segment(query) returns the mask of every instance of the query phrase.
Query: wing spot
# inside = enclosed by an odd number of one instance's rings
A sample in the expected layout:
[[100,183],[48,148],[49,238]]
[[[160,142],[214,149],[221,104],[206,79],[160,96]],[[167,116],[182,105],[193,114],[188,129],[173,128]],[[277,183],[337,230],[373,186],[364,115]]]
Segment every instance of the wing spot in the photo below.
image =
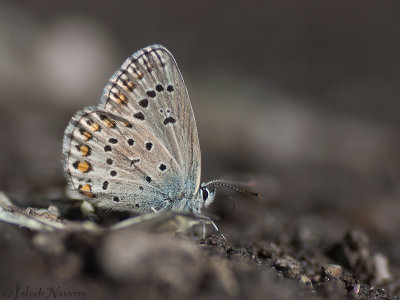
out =
[[105,153],[106,152],[111,151],[111,146],[110,145],[106,145],[104,148]]
[[174,87],[172,85],[168,85],[167,87],[167,91],[170,92],[174,91]]
[[176,122],[176,121],[177,120],[172,117],[166,117],[168,118],[164,119],[163,124],[166,125],[170,123],[172,124]]
[[89,146],[85,145],[77,145],[76,148],[81,152],[84,157],[90,156],[91,152],[91,148]]
[[90,140],[92,138],[92,134],[91,133],[84,130],[85,129],[81,129],[79,130],[82,135],[84,136],[85,140],[86,141]]
[[146,93],[149,97],[154,98],[156,96],[156,92],[153,90],[149,90],[151,91],[147,91]]
[[134,85],[131,81],[127,81],[123,79],[121,79],[122,84],[131,92],[132,92],[135,86]]
[[114,128],[116,125],[116,124],[115,120],[110,119],[105,115],[100,115],[100,120],[102,120],[106,126],[106,127],[110,128]]
[[144,100],[141,100],[138,102],[141,107],[146,108],[148,105],[148,100],[146,99],[142,99]]
[[145,177],[147,178],[145,178],[148,183],[150,183],[152,181],[151,177],[147,176]]
[[[133,63],[132,62],[128,68],[128,72],[133,73],[137,79],[141,80],[143,78],[143,74],[139,71],[135,68],[137,68],[135,64]],[[132,70],[132,71],[130,70],[131,68]]]
[[106,162],[108,165],[112,165],[113,164],[113,160],[111,158],[107,158]]
[[166,169],[166,165],[164,164],[160,164],[159,168],[161,171],[165,171]]
[[139,204],[135,204],[135,207],[138,208],[141,206]]
[[91,131],[95,132],[100,130],[101,129],[100,126],[96,123],[90,120],[87,120],[86,122],[88,126],[89,126]]
[[119,197],[115,196],[113,198],[114,203],[115,202],[119,202],[120,201]]
[[146,148],[149,152],[152,148],[153,144],[151,142],[147,142],[145,145]]
[[[143,186],[139,186],[139,189],[142,190],[144,189]],[[137,205],[137,207],[138,207],[138,206]]]
[[104,120],[105,125],[109,128],[115,128],[116,124],[117,123],[113,120],[108,119]]
[[113,171],[110,171],[110,175],[114,177],[118,174],[117,173],[115,170],[111,170]]
[[140,162],[140,159],[135,159],[131,160],[131,166],[135,164]]
[[156,90],[159,92],[163,91],[164,89],[162,85],[161,84],[157,84],[159,85],[156,85]]
[[133,83],[129,81],[126,83],[126,84],[130,92],[131,91],[135,88],[133,87],[135,87]]
[[90,163],[86,161],[76,161],[73,163],[73,167],[83,173],[86,173],[92,170],[92,167]]
[[132,124],[126,121],[124,122],[124,126],[128,128],[132,128]]
[[79,185],[78,188],[80,193],[88,197],[93,198],[96,196],[92,193],[91,192],[91,186],[88,184],[84,184],[86,185]]
[[114,144],[118,143],[118,140],[114,138],[110,138],[109,141],[110,143]]
[[143,113],[141,112],[137,112],[139,113],[135,113],[133,116],[138,119],[140,120],[144,120],[145,118]]
[[112,93],[115,98],[114,99],[115,102],[119,104],[126,105],[127,105],[127,101],[126,97],[122,94],[118,92],[114,92]]
[[129,138],[127,142],[131,147],[134,143],[134,140],[131,138],[130,139]]
[[103,190],[106,190],[108,187],[108,183],[109,185],[108,181],[104,181],[102,187]]

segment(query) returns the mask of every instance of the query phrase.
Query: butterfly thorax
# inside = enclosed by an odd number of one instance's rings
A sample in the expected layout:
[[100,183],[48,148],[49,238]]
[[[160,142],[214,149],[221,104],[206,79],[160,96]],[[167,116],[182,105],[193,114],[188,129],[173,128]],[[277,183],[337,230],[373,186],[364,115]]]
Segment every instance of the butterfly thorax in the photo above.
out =
[[175,211],[193,213],[197,214],[201,213],[201,209],[204,207],[208,207],[213,201],[215,197],[216,191],[215,189],[211,189],[203,183],[199,188],[197,193],[193,195],[188,197],[183,193],[178,197],[174,199],[168,199],[168,204],[161,210],[171,210]]

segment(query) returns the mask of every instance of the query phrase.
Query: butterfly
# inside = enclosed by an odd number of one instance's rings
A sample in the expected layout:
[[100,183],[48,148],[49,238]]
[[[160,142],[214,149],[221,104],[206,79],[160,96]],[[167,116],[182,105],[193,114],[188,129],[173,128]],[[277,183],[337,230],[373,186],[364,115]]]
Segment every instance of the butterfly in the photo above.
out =
[[87,107],[77,112],[70,121],[65,131],[63,143],[63,163],[69,186],[79,193],[91,203],[99,208],[122,211],[140,214],[154,211],[159,212],[168,210],[198,214],[214,200],[217,186],[225,185],[240,190],[232,186],[228,181],[216,180],[204,183],[200,183],[201,167],[201,155],[197,129],[194,115],[185,84],[174,58],[166,48],[160,45],[152,45],[139,50],[127,59],[108,81],[103,91],[99,105],[94,107]]

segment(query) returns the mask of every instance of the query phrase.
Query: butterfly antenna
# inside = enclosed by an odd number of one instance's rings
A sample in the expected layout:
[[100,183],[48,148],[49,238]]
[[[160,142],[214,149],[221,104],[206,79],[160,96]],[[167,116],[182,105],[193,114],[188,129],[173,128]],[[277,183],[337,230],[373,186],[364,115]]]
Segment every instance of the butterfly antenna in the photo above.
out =
[[244,194],[261,198],[261,195],[258,193],[251,192],[249,191],[236,186],[234,185],[249,186],[253,186],[253,184],[252,182],[248,183],[244,182],[236,182],[218,179],[217,180],[213,180],[205,184],[206,186],[211,185],[218,186],[222,186],[227,187],[231,189]]
[[245,187],[254,187],[254,181],[234,181],[221,179],[217,179],[209,182],[210,183],[218,182],[234,186]]

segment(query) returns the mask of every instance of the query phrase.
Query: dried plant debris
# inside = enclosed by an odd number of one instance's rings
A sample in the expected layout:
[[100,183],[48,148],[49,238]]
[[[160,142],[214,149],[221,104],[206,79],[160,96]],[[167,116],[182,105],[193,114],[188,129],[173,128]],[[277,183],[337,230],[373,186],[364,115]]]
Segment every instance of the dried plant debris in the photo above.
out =
[[[205,235],[206,225],[212,227],[218,231],[218,229],[215,224],[210,218],[200,215],[193,215],[182,213],[176,213],[170,212],[161,214],[157,213],[152,213],[131,217],[115,223],[109,226],[102,226],[95,222],[88,219],[76,221],[71,220],[60,217],[60,211],[58,207],[54,206],[50,206],[46,209],[29,207],[24,209],[20,208],[10,201],[10,200],[4,193],[0,192],[0,221],[16,225],[27,228],[33,231],[52,231],[56,230],[79,231],[89,231],[95,233],[102,232],[106,230],[117,230],[130,227],[149,232],[158,233],[169,233],[174,234],[179,232],[184,233],[188,232],[198,235],[200,227],[201,234]],[[93,213],[87,203],[83,201],[80,206],[84,216],[88,216]],[[64,214],[68,215],[68,213],[64,211]],[[74,204],[71,208],[75,208]]]

